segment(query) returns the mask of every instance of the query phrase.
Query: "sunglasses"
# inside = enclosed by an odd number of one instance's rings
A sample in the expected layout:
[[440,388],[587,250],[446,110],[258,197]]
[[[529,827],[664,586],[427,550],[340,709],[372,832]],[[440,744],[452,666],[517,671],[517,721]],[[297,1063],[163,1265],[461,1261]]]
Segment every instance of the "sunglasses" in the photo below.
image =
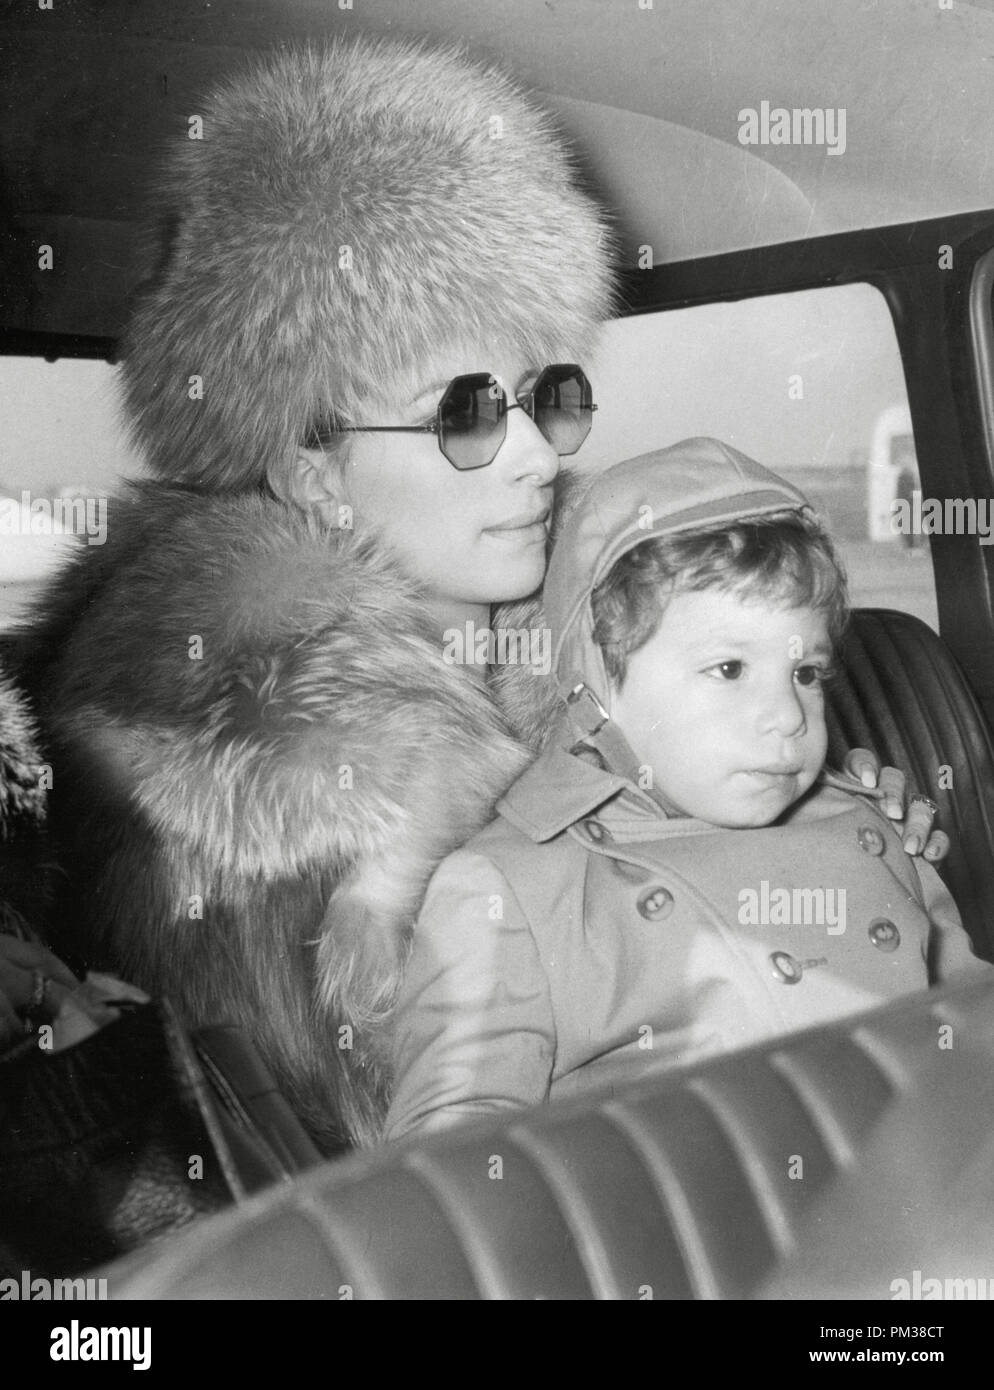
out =
[[365,432],[436,433],[442,454],[456,470],[469,471],[490,465],[506,439],[508,411],[522,407],[559,456],[575,454],[589,434],[596,405],[592,403],[592,386],[577,364],[556,364],[546,367],[516,397],[516,404],[509,404],[507,394],[489,373],[482,372],[456,376],[448,385],[439,402],[433,421],[419,426],[340,426],[329,431],[315,430],[307,440],[308,447],[322,446],[336,433]]

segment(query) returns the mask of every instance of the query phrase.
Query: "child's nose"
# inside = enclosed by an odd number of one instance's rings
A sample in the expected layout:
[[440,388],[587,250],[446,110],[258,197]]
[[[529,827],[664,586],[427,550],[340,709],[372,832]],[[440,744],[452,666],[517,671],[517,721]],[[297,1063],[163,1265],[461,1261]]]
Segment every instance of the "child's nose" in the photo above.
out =
[[764,728],[786,739],[801,736],[806,730],[806,718],[804,708],[792,679],[789,683],[779,683],[767,692],[761,717]]

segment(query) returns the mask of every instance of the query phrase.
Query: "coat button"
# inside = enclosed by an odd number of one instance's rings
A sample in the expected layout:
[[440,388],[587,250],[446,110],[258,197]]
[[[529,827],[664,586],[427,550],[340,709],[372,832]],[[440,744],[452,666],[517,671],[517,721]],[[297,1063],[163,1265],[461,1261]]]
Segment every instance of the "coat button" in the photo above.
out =
[[788,953],[780,951],[771,953],[769,959],[773,968],[773,976],[782,983],[791,985],[800,982],[803,972],[802,965]]
[[601,843],[612,838],[609,831],[597,820],[592,818],[583,822],[583,827],[588,838],[595,843]]
[[646,890],[639,895],[637,902],[637,910],[642,917],[647,920],[659,920],[669,915],[673,911],[674,901],[672,894],[664,887],[657,885]]
[[858,831],[857,838],[860,847],[864,852],[878,857],[884,853],[885,843],[883,835],[875,826],[862,826]]
[[880,918],[871,922],[868,932],[870,940],[875,947],[884,952],[890,953],[898,949],[900,942],[900,932],[894,923],[890,920]]

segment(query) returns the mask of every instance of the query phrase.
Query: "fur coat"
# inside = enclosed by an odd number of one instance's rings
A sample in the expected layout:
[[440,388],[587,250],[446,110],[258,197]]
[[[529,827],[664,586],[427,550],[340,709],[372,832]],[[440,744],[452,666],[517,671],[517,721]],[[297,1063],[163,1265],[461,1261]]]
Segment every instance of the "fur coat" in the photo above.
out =
[[47,913],[54,873],[49,859],[46,831],[46,796],[44,771],[34,723],[23,696],[4,671],[0,669],[0,931],[28,936]]
[[[439,861],[491,818],[495,801],[527,764],[544,725],[552,686],[529,671],[504,671],[494,685],[506,710],[468,669],[446,663],[419,594],[388,555],[349,531],[323,532],[264,495],[205,495],[187,488],[147,483],[111,505],[106,545],[83,550],[57,577],[39,606],[22,677],[37,704],[53,769],[52,822],[71,887],[72,938],[55,943],[81,963],[103,965],[179,1005],[192,1027],[229,1018],[247,1027],[296,1111],[325,1151],[377,1139],[387,1097],[384,1032],[424,888]],[[508,623],[535,619],[535,603],[509,609]]]

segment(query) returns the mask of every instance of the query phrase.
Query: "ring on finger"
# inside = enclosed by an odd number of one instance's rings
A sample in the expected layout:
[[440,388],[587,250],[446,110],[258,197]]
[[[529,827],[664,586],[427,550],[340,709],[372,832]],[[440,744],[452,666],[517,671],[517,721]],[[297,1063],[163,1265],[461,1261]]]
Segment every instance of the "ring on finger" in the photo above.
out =
[[933,817],[938,813],[939,807],[937,803],[931,799],[923,795],[916,794],[910,798],[909,805],[909,811],[911,806],[918,804],[922,805],[930,812]]

